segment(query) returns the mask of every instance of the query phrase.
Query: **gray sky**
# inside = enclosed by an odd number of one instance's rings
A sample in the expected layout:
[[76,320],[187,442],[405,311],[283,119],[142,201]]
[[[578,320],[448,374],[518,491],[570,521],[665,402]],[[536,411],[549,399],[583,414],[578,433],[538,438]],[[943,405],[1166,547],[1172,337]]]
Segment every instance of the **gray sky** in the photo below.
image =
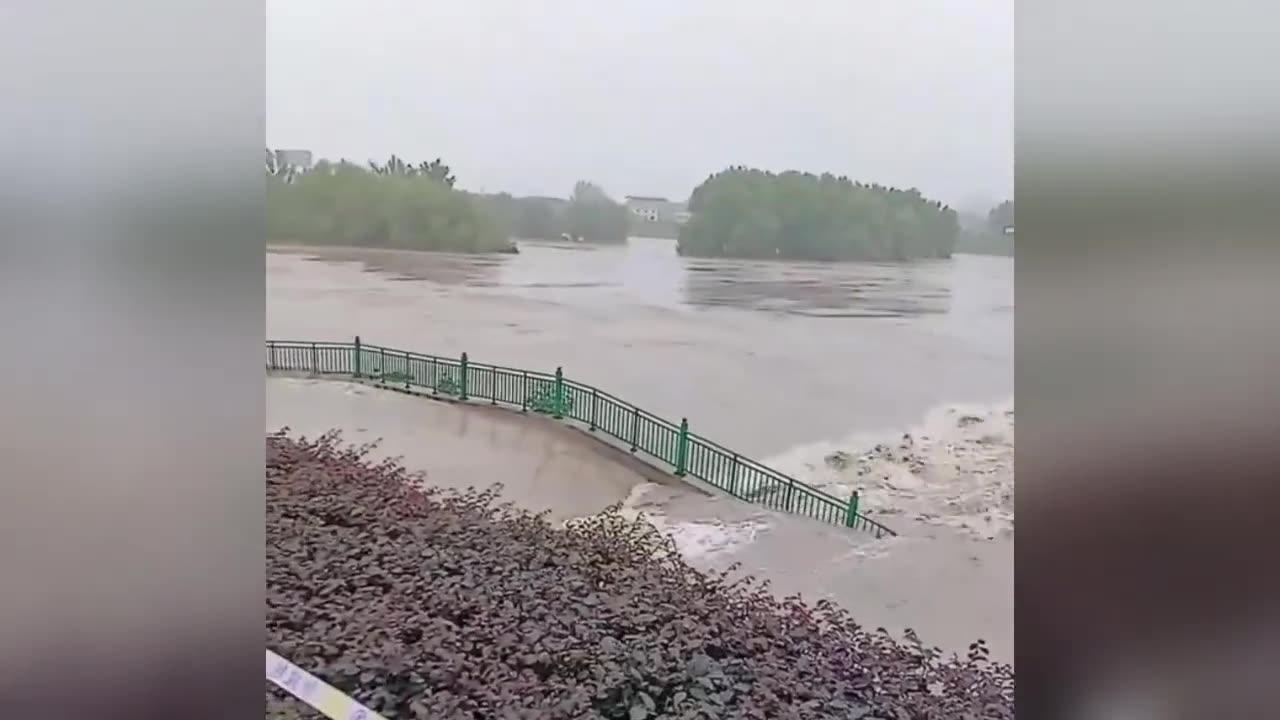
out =
[[614,195],[653,194],[682,199],[710,173],[736,163],[776,170],[823,171],[920,190],[953,205],[988,204],[1011,194],[1013,182],[1013,0],[651,0],[267,0],[267,143],[272,147],[301,147],[330,158],[383,159],[393,152],[413,162],[443,156],[466,189],[566,196],[577,179],[594,179]]

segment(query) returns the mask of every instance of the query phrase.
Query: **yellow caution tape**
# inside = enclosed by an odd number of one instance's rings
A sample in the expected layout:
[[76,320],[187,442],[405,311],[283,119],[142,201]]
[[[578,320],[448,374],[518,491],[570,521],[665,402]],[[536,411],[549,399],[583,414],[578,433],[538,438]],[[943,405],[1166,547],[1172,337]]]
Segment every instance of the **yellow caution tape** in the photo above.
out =
[[298,667],[270,650],[266,650],[266,677],[276,685],[306,703],[332,720],[387,720],[384,717],[368,709],[340,691]]

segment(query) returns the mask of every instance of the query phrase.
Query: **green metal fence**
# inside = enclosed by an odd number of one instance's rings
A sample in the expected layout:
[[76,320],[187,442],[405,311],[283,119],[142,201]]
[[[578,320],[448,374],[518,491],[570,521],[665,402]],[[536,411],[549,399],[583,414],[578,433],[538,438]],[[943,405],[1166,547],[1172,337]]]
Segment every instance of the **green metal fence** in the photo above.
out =
[[670,467],[677,477],[691,476],[743,500],[875,534],[877,538],[897,533],[858,512],[858,493],[842,500],[729,450],[690,431],[687,419],[674,424],[601,390],[565,378],[560,368],[553,374],[471,362],[466,353],[452,359],[364,344],[357,337],[353,343],[266,341],[266,369],[270,371],[339,376],[375,382],[380,385],[466,401],[488,401],[559,419],[569,419],[585,425],[590,432],[609,435],[627,445],[632,452],[643,453]]

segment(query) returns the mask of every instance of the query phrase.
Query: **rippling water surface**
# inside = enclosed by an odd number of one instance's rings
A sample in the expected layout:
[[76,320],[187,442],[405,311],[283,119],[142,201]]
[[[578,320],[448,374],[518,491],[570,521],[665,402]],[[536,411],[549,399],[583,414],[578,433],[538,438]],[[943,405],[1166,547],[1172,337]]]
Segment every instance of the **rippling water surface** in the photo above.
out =
[[1003,402],[1012,396],[1013,266],[1011,259],[959,255],[954,260],[895,264],[805,264],[684,259],[675,254],[673,241],[635,238],[625,248],[523,243],[521,255],[476,257],[390,251],[322,250],[319,255],[273,253],[268,256],[268,335],[341,340],[360,333],[368,342],[438,354],[470,353],[475,360],[549,370],[562,365],[568,375],[602,387],[670,418],[688,417],[700,432],[752,454],[774,454],[800,443],[839,439],[854,432],[903,428],[921,421],[930,409],[942,404]]
[[693,259],[676,256],[673,241],[635,238],[622,247],[522,243],[520,255],[483,257],[390,251],[330,249],[276,250],[267,255],[267,335],[279,339],[348,341],[357,334],[368,343],[505,365],[549,371],[561,365],[567,376],[602,388],[675,422],[686,416],[695,432],[842,496],[857,490],[868,513],[902,533],[902,538],[871,545],[766,512],[729,513],[723,504],[700,504],[638,485],[627,504],[658,519],[696,562],[712,568],[735,560],[784,589],[836,598],[869,621],[928,629],[937,643],[959,647],[981,634],[1006,658],[1012,645],[1013,436],[1013,260],[961,255],[950,260],[891,264],[822,264]]

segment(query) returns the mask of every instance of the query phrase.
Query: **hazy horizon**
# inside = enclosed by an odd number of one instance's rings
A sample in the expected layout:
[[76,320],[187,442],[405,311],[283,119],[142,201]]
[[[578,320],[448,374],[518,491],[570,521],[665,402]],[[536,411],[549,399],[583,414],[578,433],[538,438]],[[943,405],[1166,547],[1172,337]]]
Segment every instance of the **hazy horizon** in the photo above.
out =
[[613,195],[657,195],[681,200],[710,173],[735,165],[844,174],[858,180],[912,188],[959,208],[981,210],[1013,194],[1013,0],[976,0],[959,9],[944,0],[791,3],[707,0],[692,8],[672,0],[620,0],[600,5],[562,0],[531,4],[505,0],[450,6],[381,0],[356,4],[317,0],[267,0],[267,144],[362,162],[395,154],[412,161],[441,157],[454,169],[460,187],[475,191],[566,196],[578,179],[595,181]]

